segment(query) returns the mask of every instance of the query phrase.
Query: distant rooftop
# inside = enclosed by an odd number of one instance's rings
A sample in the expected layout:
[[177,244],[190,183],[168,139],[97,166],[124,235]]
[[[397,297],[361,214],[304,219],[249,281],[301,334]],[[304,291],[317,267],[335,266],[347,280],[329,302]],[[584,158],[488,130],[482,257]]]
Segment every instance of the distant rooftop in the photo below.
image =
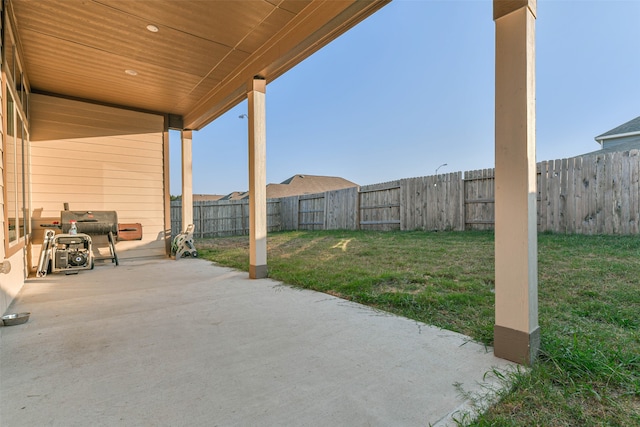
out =
[[248,192],[246,191],[242,192],[237,191],[230,193],[220,198],[219,200],[241,200],[247,198],[248,198]]
[[623,124],[600,135],[595,137],[595,140],[602,144],[602,140],[609,139],[616,137],[631,135],[638,133],[640,133],[640,116],[639,116]]
[[616,144],[609,145],[597,150],[581,154],[574,157],[584,156],[582,155],[602,154],[618,152],[624,152],[636,149],[640,149],[640,142],[636,141],[627,141],[629,142],[624,142]]
[[[340,177],[322,176],[313,175],[297,174],[279,184],[275,184],[271,183],[266,186],[266,194],[267,198],[277,198],[308,194],[313,194],[354,187],[358,187],[358,184],[352,182]],[[248,192],[234,192],[220,198],[219,200],[239,200],[246,199],[250,196]]]
[[226,196],[223,195],[219,195],[201,194],[193,194],[193,201],[215,201],[221,199]]
[[280,184],[267,184],[267,198],[276,198],[292,196],[296,195],[313,194],[319,193],[347,188],[357,187],[357,184],[340,177],[308,175],[298,174],[284,181]]
[[640,149],[640,116],[637,117],[614,128],[594,138],[602,147],[598,150],[582,154],[580,155],[602,154],[617,152],[624,152],[636,149]]

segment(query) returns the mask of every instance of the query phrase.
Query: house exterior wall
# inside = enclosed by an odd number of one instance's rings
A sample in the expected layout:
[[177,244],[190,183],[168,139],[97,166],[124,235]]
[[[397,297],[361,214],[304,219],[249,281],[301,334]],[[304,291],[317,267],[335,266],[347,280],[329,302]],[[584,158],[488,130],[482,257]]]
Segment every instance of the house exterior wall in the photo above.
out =
[[25,252],[21,250],[5,259],[4,253],[1,260],[8,261],[11,266],[11,270],[7,273],[0,275],[0,314],[4,314],[11,303],[23,286],[26,272],[25,271]]
[[[2,214],[0,217],[0,234],[3,244],[0,245],[0,261],[4,261],[6,256],[5,249],[5,221],[4,208],[5,204],[4,193],[5,173],[4,162],[0,160],[0,206]],[[23,284],[23,280],[17,281],[14,286],[13,282],[3,278],[0,282],[0,314],[4,314],[8,306],[17,292],[14,287],[20,288]],[[3,91],[0,89],[0,119],[0,141],[4,141],[4,127],[3,127],[5,111],[4,110],[4,104]],[[0,158],[4,159],[4,143],[0,143]],[[2,43],[0,43],[0,59],[2,56]],[[0,72],[0,80],[4,80],[4,75]],[[0,27],[4,21],[0,19]],[[0,4],[0,10],[3,8]],[[0,82],[0,87],[2,86],[2,82]]]
[[[30,266],[33,271],[37,263],[45,228],[40,225],[58,221],[65,202],[69,202],[69,209],[73,211],[117,211],[119,223],[142,223],[144,237],[138,241],[121,241],[115,244],[119,259],[155,256],[166,256],[164,205],[164,165],[166,160],[163,153],[164,137],[164,116],[143,113],[33,93],[31,101],[32,181],[32,204],[33,246]],[[105,236],[96,236],[93,249],[108,255]]]
[[[0,314],[4,314],[11,302],[23,285],[24,281],[24,276],[14,277],[19,271],[20,273],[24,270],[21,267],[18,272],[0,277]],[[0,217],[0,236],[3,242],[0,246],[0,262],[7,260],[13,265],[17,261],[20,265],[24,265],[22,258],[22,252],[17,253],[7,259],[5,248],[5,202],[5,172],[4,161],[0,161],[0,206],[2,214]],[[5,114],[3,93],[0,89],[0,105],[3,106],[0,110],[0,141],[4,141],[4,119]],[[0,158],[4,159],[4,143],[0,144]],[[2,54],[2,45],[0,42],[0,57]],[[1,72],[0,79],[4,78]],[[0,19],[0,26],[3,20]]]
[[611,149],[622,144],[636,143],[640,145],[640,135],[632,135],[624,137],[619,137],[608,139],[603,140],[603,149]]
[[[26,275],[26,253],[24,249],[26,227],[20,228],[15,216],[25,215],[22,209],[28,207],[28,187],[25,195],[22,185],[28,186],[28,179],[17,183],[15,175],[23,171],[28,175],[28,134],[17,133],[16,123],[20,123],[19,129],[21,133],[26,123],[23,107],[26,100],[28,87],[26,75],[22,75],[21,83],[17,86],[14,80],[10,80],[6,75],[21,74],[15,70],[22,70],[21,56],[15,43],[12,28],[7,25],[8,17],[4,7],[4,3],[0,3],[1,18],[0,23],[3,37],[0,43],[0,56],[2,60],[2,73],[0,73],[0,142],[0,194],[0,237],[2,241],[0,248],[0,314],[6,313],[9,306],[22,288]],[[17,165],[16,146],[20,146],[22,155],[19,169]],[[9,126],[15,129],[10,140],[7,131]],[[20,116],[20,122],[15,122],[18,113]],[[20,105],[14,102],[21,97]],[[14,174],[9,180],[8,173]],[[16,191],[20,191],[21,195],[17,196]],[[7,112],[10,107],[12,114]],[[11,119],[12,124],[6,123]],[[27,201],[22,200],[25,196]],[[12,102],[8,103],[9,98]]]

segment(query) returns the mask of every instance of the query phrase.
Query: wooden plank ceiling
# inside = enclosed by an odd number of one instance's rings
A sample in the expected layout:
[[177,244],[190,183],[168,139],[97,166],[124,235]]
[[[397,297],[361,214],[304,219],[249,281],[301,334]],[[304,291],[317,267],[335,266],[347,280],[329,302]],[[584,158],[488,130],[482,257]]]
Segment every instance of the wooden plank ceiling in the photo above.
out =
[[[246,0],[242,1],[104,0],[10,0],[8,9],[14,15],[28,78],[32,91],[55,94],[144,110],[182,116],[185,129],[200,129],[245,98],[247,85],[253,76],[261,76],[270,82],[391,0]],[[148,25],[157,28],[156,32],[148,30]]]

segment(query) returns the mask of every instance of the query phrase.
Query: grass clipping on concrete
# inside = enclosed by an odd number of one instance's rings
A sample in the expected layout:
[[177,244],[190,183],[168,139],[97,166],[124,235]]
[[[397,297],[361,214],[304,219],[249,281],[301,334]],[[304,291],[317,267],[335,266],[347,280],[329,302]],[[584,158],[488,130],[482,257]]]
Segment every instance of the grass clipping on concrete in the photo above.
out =
[[[621,426],[640,425],[640,240],[637,236],[595,236],[540,234],[539,239],[539,320],[542,336],[540,357],[530,371],[517,372],[504,379],[512,385],[499,402],[476,420],[474,425],[527,426]],[[494,318],[494,237],[490,232],[455,232],[437,233],[415,232],[315,231],[274,233],[268,236],[269,277],[291,285],[324,292],[467,335],[487,345],[492,345]],[[201,256],[222,265],[244,270],[249,269],[248,238],[244,236],[196,240]]]

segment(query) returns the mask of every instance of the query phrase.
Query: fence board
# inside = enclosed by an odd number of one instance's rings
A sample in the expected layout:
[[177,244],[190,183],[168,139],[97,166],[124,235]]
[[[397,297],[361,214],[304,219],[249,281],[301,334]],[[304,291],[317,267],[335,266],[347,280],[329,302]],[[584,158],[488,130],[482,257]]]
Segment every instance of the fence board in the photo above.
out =
[[560,181],[559,202],[558,227],[558,232],[567,233],[568,213],[568,205],[569,203],[567,199],[568,195],[568,189],[569,185],[568,180],[568,174],[569,170],[568,163],[568,159],[562,159],[560,163],[559,179]]
[[576,196],[577,190],[580,184],[579,179],[577,178],[579,171],[577,170],[579,166],[579,158],[573,158],[568,159],[567,187],[566,198],[567,209],[566,216],[566,228],[565,232],[568,233],[575,232],[578,223],[576,215],[577,204],[579,200]]
[[595,211],[596,215],[596,234],[604,234],[604,224],[603,217],[604,213],[605,197],[606,172],[605,163],[605,155],[597,155],[595,166],[596,191],[595,195],[596,199],[596,207]]
[[553,232],[558,232],[558,225],[559,201],[560,187],[561,183],[559,178],[559,174],[560,166],[559,168],[560,159],[549,161],[549,174],[547,183],[549,187],[549,230]]
[[[495,207],[495,199],[494,194],[490,191],[495,185],[495,177],[488,169],[484,169],[479,173],[482,179],[479,184],[480,188],[479,196],[494,200],[490,207]],[[479,229],[484,230],[493,228],[495,219],[493,215],[489,215],[489,202],[478,206],[479,210],[478,212],[480,220],[478,223],[481,224],[483,223],[488,225],[479,227]],[[493,179],[491,183],[489,181]]]
[[547,231],[548,227],[547,221],[548,213],[548,189],[547,185],[548,169],[548,161],[544,161],[538,164],[539,171],[538,186],[538,195],[539,193],[538,202],[538,231]]
[[[614,228],[613,224],[615,220],[615,208],[614,187],[613,170],[614,164],[613,159],[613,155],[609,154],[605,155],[604,174],[605,177],[604,188],[605,193],[603,217],[603,232],[606,234],[612,234]],[[608,216],[612,217],[610,221],[605,220]]]
[[569,214],[570,215],[568,232],[578,232],[577,230],[582,229],[582,210],[581,206],[582,200],[582,171],[581,158],[578,157],[570,159],[570,166],[572,170],[573,177],[569,179],[571,188],[567,196],[572,200],[571,207]]
[[640,229],[640,150],[632,150],[629,152],[630,170],[630,214],[630,234],[638,234]]
[[611,187],[611,214],[613,220],[609,221],[611,230],[608,234],[619,234],[620,232],[622,211],[621,213],[622,193],[621,185],[622,177],[622,169],[621,171],[622,156],[621,152],[612,153],[609,179]]
[[608,185],[611,189],[611,204],[610,209],[612,221],[608,221],[610,231],[606,234],[619,234],[621,218],[620,206],[621,200],[621,191],[620,186],[621,176],[620,159],[622,153],[612,153],[611,162],[609,170],[609,181]]
[[595,169],[596,156],[588,156],[582,159],[583,173],[583,180],[584,194],[582,199],[583,203],[583,209],[584,215],[583,219],[584,231],[585,234],[593,234],[596,232],[595,223],[596,225],[595,202],[596,199],[595,194],[597,186],[595,179],[596,178]]
[[544,213],[544,220],[543,231],[551,231],[553,218],[552,217],[552,203],[551,184],[553,172],[553,161],[546,161],[543,166],[541,180],[544,186],[542,189],[542,193]]
[[[495,200],[495,169],[484,169],[484,185],[485,189],[484,191],[487,197],[491,198]],[[488,203],[483,206],[483,213],[485,217],[495,225],[495,202],[490,204]],[[493,227],[486,227],[483,229],[493,229]]]
[[457,225],[456,230],[461,231],[465,230],[465,223],[466,219],[465,214],[466,214],[465,209],[464,196],[465,198],[465,185],[462,172],[459,172],[458,177],[458,192],[459,194],[457,202],[457,210],[459,213],[459,217],[457,221]]
[[621,157],[619,165],[619,171],[620,177],[619,181],[620,193],[619,213],[620,215],[619,234],[629,234],[631,229],[630,218],[630,191],[631,187],[630,182],[630,169],[629,152],[621,153]]
[[435,176],[431,177],[428,177],[427,181],[428,183],[428,196],[427,200],[429,201],[426,206],[426,221],[425,226],[427,230],[436,230],[438,207],[438,197],[439,193],[437,189],[438,182],[438,178]]
[[544,189],[545,199],[545,207],[546,213],[545,218],[546,222],[544,226],[544,231],[553,231],[553,175],[555,162],[552,160],[546,161],[547,165],[545,176],[546,174],[544,181],[545,185]]
[[547,189],[548,198],[547,211],[547,230],[551,231],[555,231],[556,216],[557,208],[557,194],[556,190],[559,186],[555,178],[556,168],[556,160],[552,160],[548,162]]
[[585,204],[585,209],[586,213],[585,218],[585,225],[587,232],[586,234],[593,234],[597,233],[596,212],[597,173],[596,172],[597,157],[596,155],[583,158],[583,174],[587,184],[585,187],[586,191]]

